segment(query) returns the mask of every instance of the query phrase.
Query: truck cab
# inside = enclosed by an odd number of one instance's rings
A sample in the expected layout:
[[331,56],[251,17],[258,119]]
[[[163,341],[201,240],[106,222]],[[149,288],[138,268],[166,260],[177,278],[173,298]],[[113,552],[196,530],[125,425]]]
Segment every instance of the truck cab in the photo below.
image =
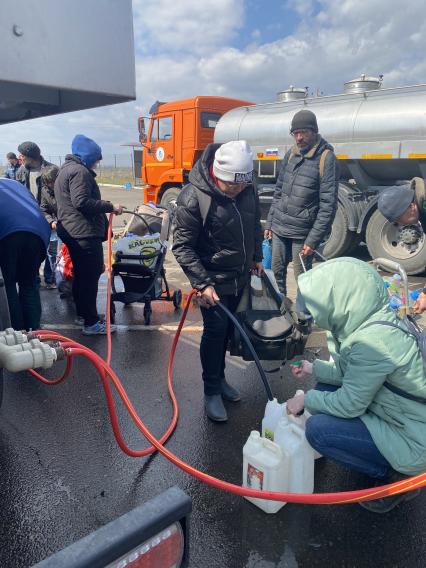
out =
[[249,102],[235,99],[211,96],[198,96],[192,98],[168,103],[156,102],[150,110],[150,117],[139,117],[139,131],[142,148],[142,177],[145,203],[152,202],[166,206],[177,199],[180,189],[187,183],[189,172],[207,145],[213,142],[216,124],[224,113],[234,108],[254,104]]

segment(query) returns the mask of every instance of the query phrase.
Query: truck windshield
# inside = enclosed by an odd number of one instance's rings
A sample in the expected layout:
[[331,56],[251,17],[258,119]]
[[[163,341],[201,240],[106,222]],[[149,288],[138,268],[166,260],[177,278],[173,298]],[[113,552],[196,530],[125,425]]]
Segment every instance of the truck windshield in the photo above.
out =
[[214,129],[222,115],[219,113],[203,111],[202,113],[201,111],[201,127],[204,128],[209,128]]

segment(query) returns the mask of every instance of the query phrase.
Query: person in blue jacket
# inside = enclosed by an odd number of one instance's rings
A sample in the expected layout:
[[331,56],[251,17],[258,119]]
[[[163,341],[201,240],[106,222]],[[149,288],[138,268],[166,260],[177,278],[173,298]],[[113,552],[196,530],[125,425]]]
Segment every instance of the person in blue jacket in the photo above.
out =
[[11,319],[11,324],[14,329],[40,329],[41,305],[37,278],[40,266],[45,257],[51,230],[36,201],[24,186],[17,181],[0,178],[0,265],[5,285]]

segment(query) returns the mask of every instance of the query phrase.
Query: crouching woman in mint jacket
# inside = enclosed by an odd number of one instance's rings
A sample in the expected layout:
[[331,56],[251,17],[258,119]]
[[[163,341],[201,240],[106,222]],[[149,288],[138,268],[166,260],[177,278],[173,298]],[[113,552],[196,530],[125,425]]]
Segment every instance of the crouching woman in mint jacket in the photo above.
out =
[[[306,423],[306,436],[310,444],[323,455],[347,467],[364,473],[385,483],[426,472],[426,385],[422,357],[414,337],[397,328],[371,322],[386,321],[405,327],[389,308],[387,292],[382,280],[376,271],[366,263],[352,258],[339,258],[322,264],[298,278],[299,289],[317,325],[328,331],[330,351],[334,362],[317,360],[312,364],[303,360],[301,367],[292,370],[294,376],[302,380],[312,374],[318,382],[316,388],[287,402],[288,413],[296,414],[304,407],[313,415]],[[371,511],[383,513],[390,510],[402,501],[414,497],[418,492],[414,491],[360,504]],[[402,394],[396,394],[391,387],[399,389]]]

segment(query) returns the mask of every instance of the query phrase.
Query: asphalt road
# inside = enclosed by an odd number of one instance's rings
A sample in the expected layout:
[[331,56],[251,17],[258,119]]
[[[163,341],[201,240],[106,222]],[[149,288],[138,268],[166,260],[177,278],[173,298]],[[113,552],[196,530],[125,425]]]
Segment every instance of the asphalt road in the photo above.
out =
[[[176,483],[193,498],[193,511],[191,521],[191,568],[400,567],[423,568],[426,549],[426,493],[384,516],[373,515],[356,505],[338,506],[308,506],[288,504],[276,514],[269,516],[244,499],[202,485],[168,463],[161,455],[139,460],[125,456],[117,446],[111,429],[102,388],[97,376],[86,362],[77,360],[69,381],[55,387],[44,386],[25,374],[6,376],[3,405],[0,411],[1,478],[0,493],[0,567],[25,568],[77,540]],[[243,401],[228,405],[230,418],[226,424],[213,424],[204,417],[198,348],[200,335],[200,313],[195,307],[190,310],[188,325],[178,349],[175,370],[175,387],[181,413],[178,427],[168,447],[196,467],[229,481],[241,484],[242,466],[242,448],[251,430],[259,427],[266,401],[266,396],[254,365],[231,357],[227,364],[227,378],[243,393]],[[117,310],[119,330],[113,339],[113,367],[122,379],[130,397],[143,418],[156,434],[160,435],[168,425],[171,414],[166,388],[167,360],[178,316],[170,303],[154,303],[152,326],[143,327],[143,307],[138,305]],[[100,354],[105,354],[105,338],[83,338],[73,322],[74,315],[71,302],[60,300],[56,292],[42,289],[43,322],[86,344]],[[316,462],[315,490],[319,492],[354,489],[368,486],[368,479],[321,459]],[[285,366],[283,372],[271,375],[271,385],[277,397],[284,401],[298,388]],[[145,446],[140,435],[120,409],[121,423],[125,438],[133,448]],[[324,335],[317,331],[309,338],[309,357],[319,350],[326,356]],[[182,274],[172,261],[167,266],[173,284],[188,287]],[[104,304],[105,285],[103,280],[99,302],[100,312]],[[59,373],[56,369],[47,373],[52,377]]]

